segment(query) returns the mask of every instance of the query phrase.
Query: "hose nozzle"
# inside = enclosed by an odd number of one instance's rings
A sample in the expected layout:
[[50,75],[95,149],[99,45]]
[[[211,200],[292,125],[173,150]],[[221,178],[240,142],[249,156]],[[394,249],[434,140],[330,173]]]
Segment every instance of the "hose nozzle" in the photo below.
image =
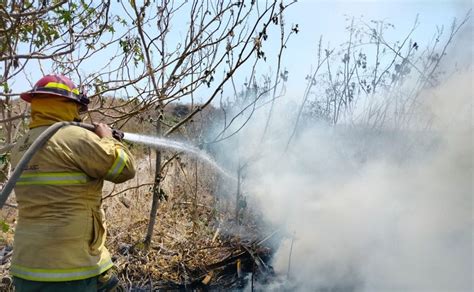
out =
[[113,138],[114,138],[119,141],[122,141],[124,137],[124,132],[120,130],[116,129],[112,129],[112,134]]

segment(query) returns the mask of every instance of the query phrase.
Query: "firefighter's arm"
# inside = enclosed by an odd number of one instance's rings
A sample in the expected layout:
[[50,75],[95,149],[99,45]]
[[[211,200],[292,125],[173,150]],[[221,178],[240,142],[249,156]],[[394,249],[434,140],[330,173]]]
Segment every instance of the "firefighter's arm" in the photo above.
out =
[[102,138],[101,140],[107,139],[113,143],[113,147],[114,159],[113,163],[108,170],[106,175],[105,175],[104,179],[115,183],[120,183],[130,179],[135,176],[135,161],[132,155],[127,147],[120,142],[112,138]]
[[125,181],[134,177],[135,173],[135,161],[132,155],[126,146],[119,141],[107,135],[101,137],[97,134],[87,130],[83,131],[80,139],[80,143],[77,144],[79,148],[75,153],[82,153],[74,159],[78,165],[89,177],[100,178],[116,183],[120,183]]

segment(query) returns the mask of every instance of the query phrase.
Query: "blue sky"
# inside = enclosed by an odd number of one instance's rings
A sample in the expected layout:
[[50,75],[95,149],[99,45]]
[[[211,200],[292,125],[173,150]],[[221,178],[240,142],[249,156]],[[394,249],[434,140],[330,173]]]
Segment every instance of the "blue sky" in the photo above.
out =
[[[444,26],[447,30],[455,17],[459,19],[463,18],[472,6],[471,1],[446,1],[442,0],[426,1],[371,0],[361,1],[334,1],[300,0],[287,11],[286,19],[288,23],[298,23],[301,31],[292,38],[285,53],[285,66],[290,73],[289,78],[288,91],[301,96],[304,88],[304,77],[316,63],[316,56],[317,44],[321,35],[323,36],[323,44],[335,47],[348,39],[348,34],[345,28],[349,23],[345,20],[347,15],[354,18],[363,17],[367,22],[371,20],[382,20],[395,24],[395,29],[387,31],[386,39],[398,40],[406,35],[410,30],[418,13],[420,23],[413,35],[412,39],[417,41],[421,48],[426,47],[436,31],[436,27]],[[465,48],[472,52],[472,29],[471,32],[471,48]]]

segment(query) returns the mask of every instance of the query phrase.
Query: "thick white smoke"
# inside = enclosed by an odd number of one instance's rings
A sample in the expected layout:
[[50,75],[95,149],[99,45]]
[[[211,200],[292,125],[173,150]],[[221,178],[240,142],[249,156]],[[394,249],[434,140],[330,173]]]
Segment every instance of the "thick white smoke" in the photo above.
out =
[[318,125],[302,128],[294,139],[288,151],[284,151],[293,124],[288,116],[284,105],[277,107],[272,120],[272,128],[263,144],[259,144],[266,115],[254,115],[252,123],[239,134],[238,145],[229,143],[231,155],[251,158],[245,180],[245,190],[256,207],[262,211],[266,219],[285,230],[289,235],[276,252],[273,263],[276,272],[286,278],[290,263],[289,280],[277,288],[305,291],[472,291],[472,256],[473,141],[472,96],[472,70],[454,76],[438,87],[422,94],[419,100],[424,113],[431,122],[430,130],[417,129],[416,124],[404,133],[393,129],[374,132],[355,126],[344,129]]

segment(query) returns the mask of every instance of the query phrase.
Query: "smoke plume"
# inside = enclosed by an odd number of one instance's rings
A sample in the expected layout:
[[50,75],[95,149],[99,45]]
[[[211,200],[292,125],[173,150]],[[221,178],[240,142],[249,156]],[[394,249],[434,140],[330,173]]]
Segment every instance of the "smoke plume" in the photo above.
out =
[[250,123],[235,139],[227,141],[227,153],[248,163],[244,184],[249,201],[264,214],[266,220],[281,228],[287,236],[280,244],[272,263],[277,273],[284,279],[281,284],[261,288],[267,290],[326,291],[472,291],[472,243],[473,149],[472,89],[472,70],[454,76],[436,88],[428,90],[420,96],[419,103],[424,116],[415,120],[429,121],[430,127],[412,125],[409,130],[386,129],[370,130],[361,126],[338,127],[316,124],[302,126],[286,151],[287,140],[292,130],[294,112],[288,114],[288,106],[279,101],[272,116],[271,127],[262,141],[262,132],[268,113],[256,112]]

